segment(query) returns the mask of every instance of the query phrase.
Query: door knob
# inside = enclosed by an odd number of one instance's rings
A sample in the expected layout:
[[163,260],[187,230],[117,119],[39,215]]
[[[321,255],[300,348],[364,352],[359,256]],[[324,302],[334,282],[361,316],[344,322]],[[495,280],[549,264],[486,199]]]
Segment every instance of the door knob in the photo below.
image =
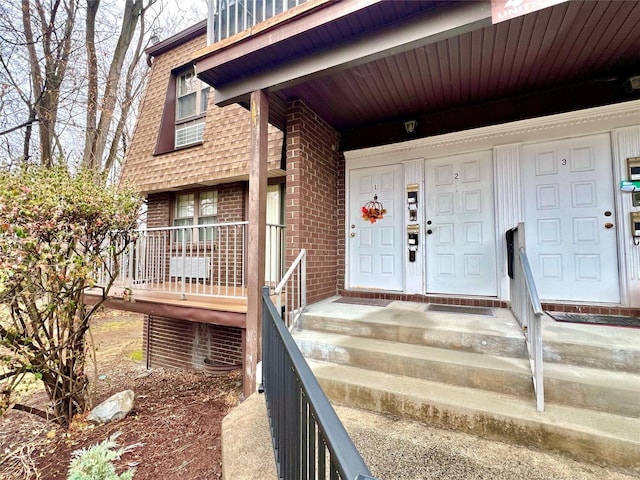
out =
[[353,232],[349,235],[352,237],[356,237],[354,236],[356,235],[355,232]]
[[429,235],[433,234],[432,233],[432,230],[430,229],[429,229],[425,232]]
[[608,229],[610,229],[615,225],[612,223],[608,222],[604,224],[604,227]]

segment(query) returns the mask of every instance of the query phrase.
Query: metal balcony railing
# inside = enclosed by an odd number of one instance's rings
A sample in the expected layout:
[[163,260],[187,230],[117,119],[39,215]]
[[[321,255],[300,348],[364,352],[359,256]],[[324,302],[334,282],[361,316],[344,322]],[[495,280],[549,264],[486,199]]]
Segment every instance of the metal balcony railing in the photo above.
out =
[[208,36],[210,44],[218,42],[250,28],[266,20],[307,1],[308,0],[209,0]]
[[[127,288],[137,291],[141,290],[179,294],[182,299],[192,295],[246,298],[246,264],[247,222],[234,222],[203,225],[141,229],[135,232],[135,241],[118,256],[120,272],[114,284],[115,288]],[[267,237],[265,279],[274,288],[282,278],[284,266],[284,225],[267,225]],[[108,264],[97,274],[97,285],[104,284],[113,266]]]

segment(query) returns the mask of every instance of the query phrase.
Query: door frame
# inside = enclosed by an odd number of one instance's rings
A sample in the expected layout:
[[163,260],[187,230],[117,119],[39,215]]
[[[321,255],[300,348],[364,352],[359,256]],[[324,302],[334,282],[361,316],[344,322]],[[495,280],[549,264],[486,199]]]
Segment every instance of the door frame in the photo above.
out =
[[[498,300],[509,300],[509,282],[506,273],[506,248],[503,239],[504,232],[523,219],[522,197],[519,179],[520,147],[523,143],[532,143],[608,132],[611,136],[615,219],[617,227],[618,263],[620,282],[621,305],[640,309],[640,249],[634,246],[630,239],[629,213],[633,210],[631,203],[617,187],[620,181],[626,179],[626,158],[640,155],[640,99],[627,102],[507,123],[376,147],[344,152],[346,178],[350,169],[387,164],[391,158],[398,163],[487,149],[493,149],[494,163],[494,183],[496,211],[496,229],[498,273]],[[345,268],[345,280],[349,269]],[[504,198],[510,198],[506,204]]]
[[[355,168],[349,168],[345,169],[345,206],[344,243],[345,247],[344,258],[345,271],[344,278],[344,288],[351,289],[356,287],[351,287],[351,255],[350,224],[358,222],[361,218],[351,219],[351,176],[353,171],[361,170],[368,167],[381,167],[398,165],[398,163],[385,162],[374,166],[365,165]],[[402,257],[402,269],[400,282],[401,284],[401,290],[379,290],[372,287],[370,290],[381,291],[397,292],[405,293],[407,288],[407,278],[406,253],[404,253],[405,248],[399,247],[403,250]],[[405,168],[401,168],[400,177],[404,180]],[[403,229],[405,220],[404,216],[400,228]],[[361,290],[365,291],[368,289],[364,288]]]

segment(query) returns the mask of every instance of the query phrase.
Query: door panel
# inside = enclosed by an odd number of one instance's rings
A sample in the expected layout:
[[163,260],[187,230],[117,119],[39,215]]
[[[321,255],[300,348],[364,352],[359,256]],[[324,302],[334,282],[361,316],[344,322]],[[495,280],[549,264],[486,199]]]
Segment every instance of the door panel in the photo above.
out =
[[[349,243],[349,288],[364,288],[402,291],[403,285],[403,242],[402,165],[380,167],[359,169],[350,171],[349,216],[350,220],[347,230],[347,239]],[[373,199],[374,195],[378,195],[378,200],[384,207],[386,211],[383,218],[373,223],[362,218],[362,207]]]
[[492,165],[492,152],[487,151],[449,157],[427,161],[426,170],[426,248],[427,293],[459,294],[496,296],[497,292]]
[[523,147],[522,170],[525,216],[526,247],[540,297],[547,300],[602,302],[618,303],[620,299],[618,268],[616,229],[603,226],[614,218],[612,166],[609,136],[604,134],[594,136],[541,143]]

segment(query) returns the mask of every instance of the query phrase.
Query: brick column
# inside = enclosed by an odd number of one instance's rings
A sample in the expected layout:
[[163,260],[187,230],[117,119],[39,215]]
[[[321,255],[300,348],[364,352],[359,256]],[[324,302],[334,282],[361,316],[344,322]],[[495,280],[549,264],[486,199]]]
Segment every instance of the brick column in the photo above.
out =
[[287,264],[292,263],[302,247],[307,249],[307,296],[310,303],[335,295],[338,287],[338,272],[340,263],[338,259],[338,229],[344,229],[339,223],[339,211],[344,208],[338,201],[339,165],[339,133],[305,105],[301,100],[295,100],[288,105],[287,114],[287,188],[285,213],[286,225]]

